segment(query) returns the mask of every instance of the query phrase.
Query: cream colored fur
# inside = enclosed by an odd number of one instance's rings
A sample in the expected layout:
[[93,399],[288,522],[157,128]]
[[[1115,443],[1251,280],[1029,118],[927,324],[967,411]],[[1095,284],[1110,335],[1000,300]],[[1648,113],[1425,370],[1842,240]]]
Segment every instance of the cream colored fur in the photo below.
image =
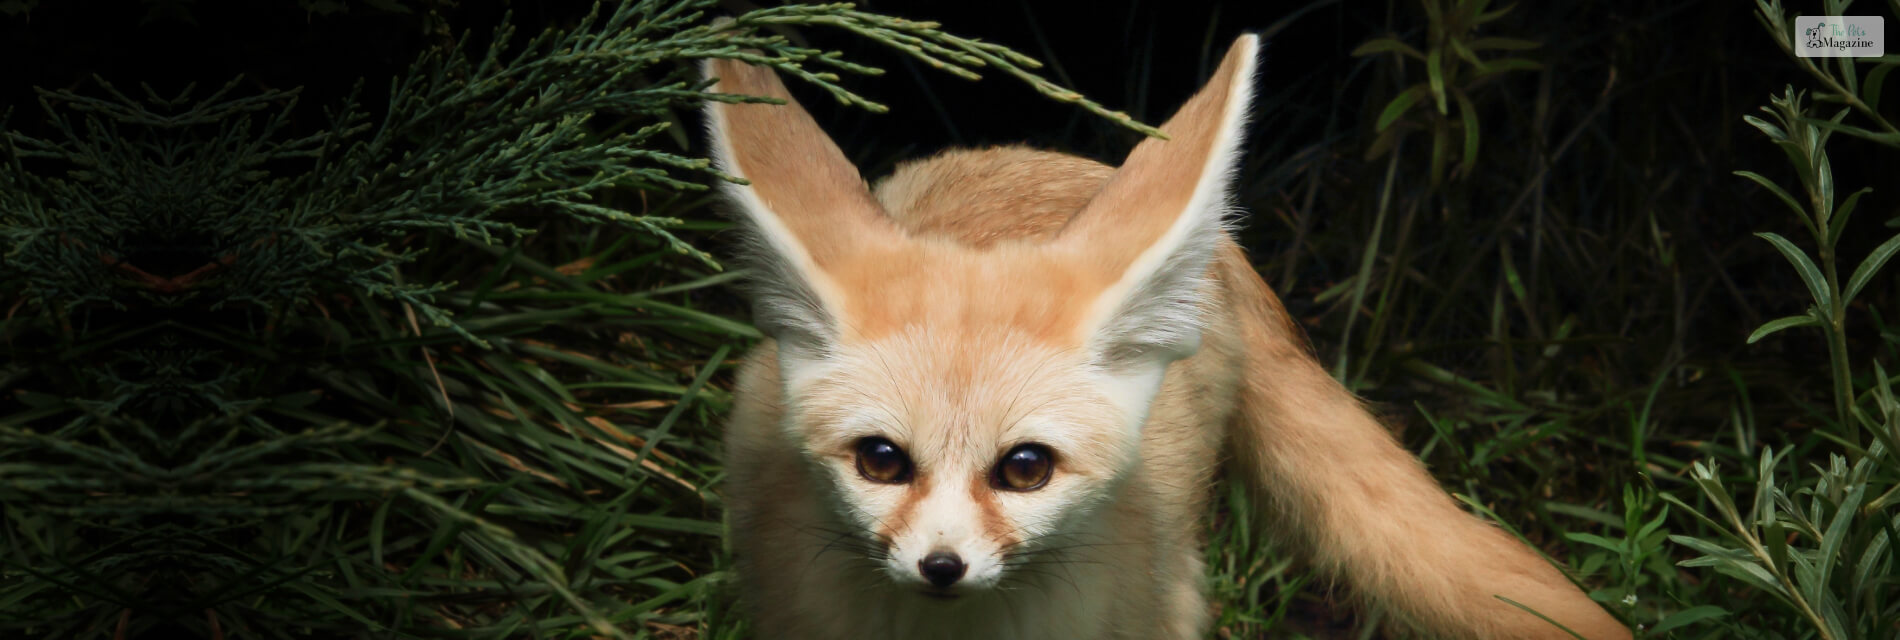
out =
[[[1199,531],[1217,464],[1228,459],[1257,496],[1271,523],[1365,603],[1385,608],[1417,632],[1452,638],[1565,638],[1570,636],[1493,596],[1522,602],[1592,639],[1630,638],[1630,633],[1523,544],[1459,509],[1410,454],[1313,359],[1278,301],[1225,231],[1228,192],[1251,93],[1256,42],[1243,36],[1205,89],[1163,127],[1171,139],[1144,141],[1119,169],[1072,156],[1013,147],[954,151],[902,166],[873,192],[796,102],[784,106],[712,104],[707,110],[719,166],[752,182],[727,193],[752,240],[747,257],[762,275],[754,285],[755,317],[771,336],[744,363],[727,436],[729,522],[744,604],[761,638],[862,638],[1107,639],[1201,638],[1209,632]],[[1040,490],[1008,492],[989,483],[997,456],[1027,442],[1053,450],[1056,471]],[[868,436],[896,442],[916,465],[914,479],[896,484],[871,482],[856,470],[854,448]],[[707,65],[717,91],[791,99],[771,71],[724,60]],[[963,579],[934,598],[919,572],[920,557],[931,551],[954,551],[969,564]]]

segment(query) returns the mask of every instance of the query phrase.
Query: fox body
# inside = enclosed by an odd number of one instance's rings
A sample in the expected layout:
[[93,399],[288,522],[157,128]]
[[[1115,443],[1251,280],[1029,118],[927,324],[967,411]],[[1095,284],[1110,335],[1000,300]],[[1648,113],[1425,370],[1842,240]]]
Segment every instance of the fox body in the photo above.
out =
[[1199,638],[1208,632],[1200,528],[1217,467],[1224,459],[1251,488],[1281,534],[1349,586],[1360,601],[1387,610],[1413,630],[1448,638],[1568,638],[1568,634],[1494,596],[1518,601],[1591,638],[1629,638],[1627,631],[1529,548],[1459,509],[1423,469],[1314,359],[1280,304],[1227,234],[1229,186],[1239,160],[1257,45],[1250,35],[1237,41],[1205,88],[1118,168],[1067,155],[1012,147],[954,151],[905,165],[872,190],[769,70],[727,60],[707,65],[717,92],[780,98],[788,105],[710,103],[708,119],[719,167],[750,182],[727,191],[749,240],[755,320],[769,336],[743,365],[727,435],[729,523],[744,605],[763,638]]

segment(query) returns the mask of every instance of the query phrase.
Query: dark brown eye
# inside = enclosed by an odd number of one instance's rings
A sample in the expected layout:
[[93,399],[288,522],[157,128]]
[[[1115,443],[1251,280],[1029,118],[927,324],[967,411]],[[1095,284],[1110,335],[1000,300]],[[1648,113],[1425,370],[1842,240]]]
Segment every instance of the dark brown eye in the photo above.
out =
[[1041,488],[1051,476],[1054,462],[1052,452],[1045,446],[1038,444],[1024,444],[1011,449],[999,460],[993,473],[992,483],[996,488],[1015,491],[1029,491]]
[[894,484],[908,482],[912,474],[912,464],[908,457],[897,445],[883,438],[869,437],[859,441],[857,447],[857,468],[866,479],[879,483]]

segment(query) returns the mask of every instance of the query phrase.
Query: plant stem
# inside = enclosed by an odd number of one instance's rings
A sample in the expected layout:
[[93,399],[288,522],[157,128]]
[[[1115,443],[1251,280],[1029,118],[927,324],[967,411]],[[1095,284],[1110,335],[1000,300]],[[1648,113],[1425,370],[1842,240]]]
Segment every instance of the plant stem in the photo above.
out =
[[1835,78],[1831,75],[1822,71],[1808,58],[1799,58],[1806,69],[1816,78],[1821,81],[1847,104],[1875,122],[1888,133],[1900,133],[1900,130],[1888,121],[1876,110],[1862,100],[1855,93],[1848,90]]
[[1749,551],[1762,565],[1773,573],[1791,600],[1797,605],[1803,616],[1807,618],[1822,640],[1835,640],[1828,627],[1818,614],[1802,596],[1791,578],[1786,571],[1777,566],[1750,526],[1743,523],[1732,510],[1728,514],[1735,531],[1747,545]]
[[[1854,399],[1852,381],[1845,336],[1846,307],[1835,261],[1835,247],[1828,236],[1827,221],[1818,219],[1815,234],[1819,250],[1820,265],[1824,272],[1830,294],[1826,331],[1832,372],[1837,417],[1845,428],[1848,441],[1856,450],[1860,449],[1860,426],[1848,413]],[[1821,195],[1818,191],[1813,195],[1817,200],[1815,212],[1831,209],[1832,203],[1817,202]]]

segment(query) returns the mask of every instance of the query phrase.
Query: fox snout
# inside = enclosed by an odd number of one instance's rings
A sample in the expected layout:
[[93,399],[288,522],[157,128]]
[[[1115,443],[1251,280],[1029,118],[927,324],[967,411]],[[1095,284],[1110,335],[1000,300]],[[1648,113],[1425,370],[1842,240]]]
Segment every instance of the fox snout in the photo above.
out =
[[889,558],[886,570],[897,582],[925,589],[931,595],[946,595],[956,591],[988,588],[1000,580],[1003,567],[997,558],[1003,543],[1001,532],[989,530],[991,525],[1001,525],[1000,517],[982,503],[991,498],[959,487],[936,487],[910,506],[909,512],[891,514],[905,529],[891,532]]
[[939,551],[931,553],[918,563],[919,571],[929,583],[939,588],[948,588],[962,578],[967,568],[960,556],[953,552]]

